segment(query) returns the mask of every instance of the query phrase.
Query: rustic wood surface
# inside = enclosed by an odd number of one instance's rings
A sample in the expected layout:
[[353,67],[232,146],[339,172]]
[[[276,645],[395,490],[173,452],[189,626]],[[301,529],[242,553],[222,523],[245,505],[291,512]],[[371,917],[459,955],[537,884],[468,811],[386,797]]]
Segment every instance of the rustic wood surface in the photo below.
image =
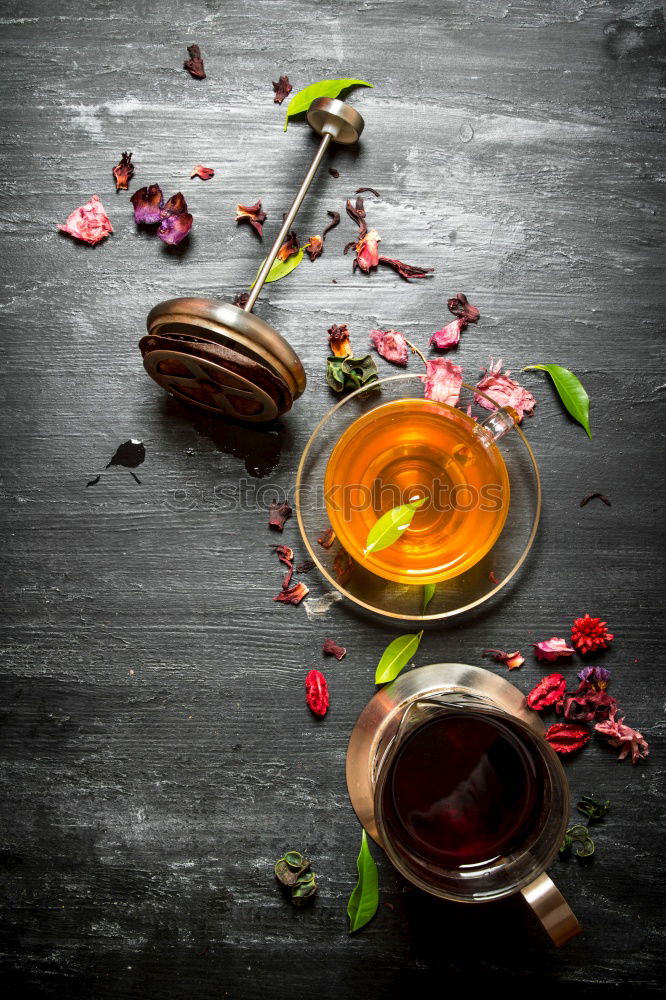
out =
[[[2,864],[2,981],[25,998],[335,997],[384,998],[447,993],[468,983],[580,995],[646,995],[663,987],[663,635],[663,335],[664,145],[661,137],[666,41],[663,5],[589,0],[354,0],[112,2],[108,0],[5,0],[2,6],[3,455]],[[353,722],[372,693],[377,655],[395,632],[339,603],[322,617],[271,602],[281,580],[264,511],[274,489],[290,489],[308,431],[332,403],[323,378],[327,326],[346,321],[361,344],[375,325],[399,328],[420,344],[447,320],[445,299],[459,290],[481,308],[482,321],[465,333],[455,358],[472,380],[492,355],[513,369],[551,359],[577,371],[592,397],[593,441],[565,415],[550,385],[537,374],[523,376],[539,403],[526,428],[544,476],[545,509],[534,555],[505,599],[425,635],[416,664],[447,660],[480,664],[484,646],[513,649],[566,631],[573,617],[586,611],[606,617],[617,638],[603,659],[626,717],[651,741],[651,759],[633,768],[597,739],[566,767],[574,797],[595,791],[613,800],[592,865],[557,861],[551,871],[584,925],[584,934],[561,951],[551,949],[518,899],[473,909],[437,903],[404,884],[377,848],[382,903],[374,922],[350,939],[344,911],[353,884],[360,831],[346,794],[343,759]],[[355,233],[348,218],[329,236],[324,257],[264,291],[257,310],[298,348],[310,386],[291,413],[269,431],[247,430],[194,414],[165,396],[145,375],[137,347],[149,309],[163,298],[189,293],[234,297],[252,278],[263,252],[251,229],[234,225],[234,205],[261,198],[269,215],[264,244],[270,242],[315,144],[302,120],[284,132],[270,83],[285,72],[298,89],[320,78],[358,75],[377,85],[350,98],[367,119],[361,147],[333,153],[339,180],[322,170],[297,223],[301,235],[321,231],[326,215],[361,185],[377,186],[382,199],[368,201],[385,253],[437,269],[432,281],[406,284],[390,271],[355,276],[340,249]],[[126,192],[115,194],[111,169],[124,149],[133,150],[137,170],[129,191],[152,182],[185,194],[196,222],[189,240],[175,251],[135,229]],[[273,884],[272,862],[292,846],[310,855],[322,888],[312,909],[296,912]],[[96,192],[116,231],[93,249],[58,232],[57,224]],[[332,710],[318,723],[304,706],[303,675],[323,666],[329,678]],[[148,454],[135,482],[126,468],[104,468],[121,441],[143,440]],[[188,43],[201,45],[208,77],[197,82],[181,69]],[[543,673],[530,654],[512,679],[526,692]],[[330,636],[348,646],[344,662],[323,661],[320,642]],[[224,510],[219,491],[242,490],[240,510]],[[215,167],[213,181],[189,180],[195,162]],[[613,506],[578,501],[594,489],[608,494]],[[305,556],[292,519],[282,539]],[[308,580],[314,598],[327,590],[312,572]]]

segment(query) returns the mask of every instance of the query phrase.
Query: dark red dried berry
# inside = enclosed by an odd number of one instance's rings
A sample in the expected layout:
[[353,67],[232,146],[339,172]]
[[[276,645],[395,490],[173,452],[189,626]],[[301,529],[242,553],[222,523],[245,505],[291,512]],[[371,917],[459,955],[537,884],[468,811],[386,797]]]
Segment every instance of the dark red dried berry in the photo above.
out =
[[325,655],[332,655],[340,662],[346,654],[346,648],[338,644],[333,639],[326,639],[323,644],[322,648]]
[[318,717],[322,717],[326,714],[329,704],[329,696],[327,682],[324,676],[320,671],[313,669],[307,675],[305,679],[306,697],[306,702],[311,711]]
[[566,681],[563,675],[556,673],[545,676],[526,697],[528,706],[536,711],[542,710],[556,703],[563,697],[566,690]]
[[548,728],[544,735],[547,740],[558,754],[565,755],[578,751],[590,740],[590,732],[583,726],[564,723],[555,723]]

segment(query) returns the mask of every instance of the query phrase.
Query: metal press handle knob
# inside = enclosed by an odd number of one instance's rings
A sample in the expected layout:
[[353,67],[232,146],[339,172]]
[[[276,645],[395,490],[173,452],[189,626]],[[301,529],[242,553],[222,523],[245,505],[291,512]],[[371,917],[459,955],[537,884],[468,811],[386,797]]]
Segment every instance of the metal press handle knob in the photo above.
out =
[[564,897],[547,874],[543,873],[533,882],[521,890],[521,894],[541,923],[544,929],[556,947],[560,947],[581,932],[582,928],[579,922]]

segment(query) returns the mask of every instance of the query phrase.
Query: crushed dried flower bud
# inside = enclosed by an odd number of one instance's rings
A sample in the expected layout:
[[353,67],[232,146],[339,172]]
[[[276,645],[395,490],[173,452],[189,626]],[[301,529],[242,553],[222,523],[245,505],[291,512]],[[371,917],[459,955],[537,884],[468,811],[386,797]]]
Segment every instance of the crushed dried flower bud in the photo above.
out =
[[610,810],[611,806],[610,799],[603,802],[591,795],[583,795],[581,799],[576,806],[578,811],[587,818],[588,823],[599,822],[603,820]]
[[[355,207],[348,199],[346,203],[346,212],[359,227],[359,239],[363,237],[367,232],[367,225],[365,220],[366,214],[362,197],[357,197]],[[348,246],[355,245],[353,240]]]
[[475,394],[474,401],[485,409],[492,410],[498,407],[510,406],[518,415],[520,423],[525,415],[532,416],[536,403],[535,397],[509,377],[510,371],[501,374],[502,364],[501,360],[495,364],[491,360],[485,374],[477,384],[476,388],[492,397],[493,403],[483,396]]
[[195,44],[187,47],[189,59],[184,62],[183,67],[189,72],[191,76],[197,79],[205,79],[206,75],[204,65],[199,46]]
[[407,342],[404,334],[394,330],[370,330],[370,339],[380,356],[392,363],[404,366],[408,364],[408,353]]
[[604,495],[599,492],[592,492],[581,499],[580,503],[580,507],[583,507],[594,498],[597,498],[603,502],[606,506],[611,506],[610,500]]
[[566,755],[578,751],[589,742],[590,732],[583,726],[564,723],[555,723],[546,730],[544,737],[551,745],[556,752],[562,755]]
[[325,655],[334,656],[340,662],[346,654],[346,648],[338,644],[333,639],[326,639],[323,643],[322,649]]
[[274,91],[274,103],[281,105],[286,98],[293,90],[287,75],[280,75],[278,82],[272,82],[272,86]]
[[323,531],[323,532],[317,539],[319,545],[320,545],[327,550],[331,548],[336,538],[334,530],[330,527]]
[[236,223],[246,222],[253,228],[260,238],[262,238],[263,232],[263,224],[267,218],[266,213],[262,211],[262,203],[260,199],[254,205],[248,206],[237,204],[236,209],[237,214],[235,220]]
[[523,665],[525,661],[519,649],[511,653],[496,649],[483,649],[482,656],[491,658],[497,662],[507,665],[509,670],[517,669]]
[[272,547],[278,556],[279,560],[285,565],[289,566],[293,563],[294,557],[294,552],[292,548],[288,546],[280,544]]
[[641,759],[645,759],[649,754],[649,745],[641,733],[625,724],[624,717],[616,719],[616,711],[612,712],[607,721],[600,722],[595,725],[595,731],[607,738],[611,746],[621,748],[618,759],[623,760],[631,753],[632,764],[636,764]]
[[352,352],[349,330],[346,324],[333,324],[328,330],[329,344],[329,348],[333,356],[340,358],[351,356]]
[[211,179],[214,176],[215,172],[213,168],[207,167],[201,164],[198,164],[193,167],[190,179],[197,177],[204,181]]
[[346,253],[350,245],[355,246],[356,254],[353,264],[353,270],[359,268],[366,273],[377,266],[379,258],[378,255],[378,244],[381,239],[375,228],[367,232],[361,237],[357,243],[348,244],[344,252]]
[[270,505],[268,523],[270,528],[282,532],[286,521],[292,516],[292,508],[288,503],[284,502],[273,501]]
[[117,165],[113,168],[112,172],[115,179],[116,186],[116,190],[128,190],[128,185],[134,174],[135,170],[134,166],[131,161],[133,153],[122,152],[121,159]]
[[233,300],[233,304],[243,310],[249,299],[249,292],[239,292]]
[[273,597],[273,601],[293,605],[297,605],[309,594],[309,588],[303,582],[299,582],[289,588],[283,589],[277,596]]
[[329,167],[328,170],[329,174],[336,179],[340,177],[340,173],[338,169],[333,167]]
[[332,220],[324,229],[321,238],[325,240],[327,233],[339,225],[341,217],[339,213],[335,211],[328,210],[327,213]]
[[447,305],[450,312],[457,317],[465,319],[467,323],[476,323],[480,317],[480,313],[478,309],[469,303],[467,297],[462,293],[458,293],[456,296],[448,300]]
[[315,235],[310,237],[309,242],[305,245],[305,249],[311,261],[316,260],[323,253],[323,238],[317,235]]
[[424,382],[424,394],[426,398],[454,406],[458,403],[463,379],[462,367],[454,364],[446,359],[435,359],[426,361],[426,376],[419,376]]
[[277,260],[285,261],[295,254],[297,254],[300,248],[298,238],[295,232],[290,231],[280,248],[277,255]]
[[467,327],[467,320],[463,317],[452,321],[440,330],[434,332],[429,340],[429,344],[443,350],[449,349],[457,345],[460,339],[461,332]]
[[554,704],[564,696],[566,689],[566,681],[563,675],[555,673],[546,676],[530,691],[526,697],[528,706],[536,711],[540,711]]
[[315,566],[315,562],[312,560],[306,560],[295,567],[298,574],[310,572]]
[[577,650],[581,653],[586,654],[601,649],[605,649],[615,636],[607,630],[607,623],[599,618],[592,618],[587,613],[582,617],[575,619],[571,628],[572,641]]
[[406,263],[399,260],[380,255],[377,262],[382,265],[389,266],[399,274],[404,280],[408,281],[412,278],[425,278],[430,274],[434,272],[434,268],[424,268]]
[[554,662],[574,655],[575,650],[567,645],[565,640],[557,637],[552,637],[551,639],[532,644],[534,649],[536,658],[541,661],[550,662]]
[[110,220],[104,210],[101,200],[97,195],[93,195],[89,201],[72,212],[68,217],[65,223],[58,226],[59,230],[64,232],[76,239],[91,245],[95,245],[112,233],[113,229]]
[[327,682],[325,676],[319,671],[315,669],[309,671],[305,679],[306,697],[306,702],[311,711],[318,717],[324,717],[329,707],[329,696]]

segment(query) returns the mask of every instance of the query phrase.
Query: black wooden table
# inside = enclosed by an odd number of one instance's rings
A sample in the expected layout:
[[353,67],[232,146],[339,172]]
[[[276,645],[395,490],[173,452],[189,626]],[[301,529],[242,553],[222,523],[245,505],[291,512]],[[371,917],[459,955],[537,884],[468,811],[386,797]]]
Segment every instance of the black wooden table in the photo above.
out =
[[[660,103],[666,52],[663,7],[651,2],[436,0],[113,3],[109,0],[6,0],[2,7],[3,463],[2,859],[3,863],[2,980],[24,998],[391,997],[448,992],[470,983],[590,996],[657,992],[662,974],[663,640],[659,630],[663,525],[663,322],[664,152]],[[500,600],[425,636],[416,663],[450,660],[482,665],[483,647],[519,648],[567,631],[572,618],[587,611],[607,619],[616,639],[601,662],[613,670],[612,689],[628,718],[651,742],[650,760],[634,767],[597,739],[566,765],[574,797],[594,791],[613,800],[592,865],[557,861],[552,872],[584,925],[584,934],[561,951],[552,950],[518,900],[472,909],[436,903],[406,886],[376,848],[382,900],[374,922],[350,939],[344,909],[353,885],[360,830],[344,788],[345,747],[355,718],[373,693],[376,658],[395,632],[338,602],[323,617],[271,602],[281,583],[265,512],[274,489],[291,489],[302,445],[333,399],[323,380],[327,327],[345,321],[361,346],[374,326],[398,328],[420,344],[447,321],[446,298],[460,290],[482,309],[482,321],[466,331],[455,357],[472,381],[492,356],[516,371],[532,362],[555,361],[577,371],[592,397],[593,441],[563,411],[550,385],[535,374],[522,376],[539,400],[526,428],[543,475],[545,502],[541,531],[528,565]],[[284,132],[270,83],[283,72],[297,89],[324,77],[358,76],[376,84],[350,98],[367,119],[362,146],[333,155],[339,178],[322,171],[298,221],[301,236],[316,232],[360,185],[380,190],[371,215],[390,255],[437,269],[432,281],[407,284],[390,271],[355,276],[341,248],[356,232],[348,218],[330,235],[323,258],[266,289],[257,310],[298,348],[310,386],[293,411],[270,430],[242,429],[196,414],[165,396],[144,374],[137,344],[152,305],[178,294],[235,296],[252,278],[263,252],[251,229],[234,225],[235,204],[261,198],[269,215],[264,246],[271,240],[316,141],[301,120]],[[196,219],[190,239],[174,252],[135,228],[126,192],[115,194],[111,169],[124,149],[133,151],[137,171],[129,191],[157,181],[167,195],[182,190]],[[309,854],[322,885],[314,907],[296,912],[273,883],[272,864],[291,846]],[[56,225],[94,193],[101,197],[116,231],[93,249],[59,233]],[[304,707],[303,678],[311,667],[326,669],[332,708],[321,724]],[[143,440],[147,457],[140,469],[104,468],[121,441]],[[202,46],[208,78],[197,82],[181,69],[187,44]],[[531,654],[511,679],[527,692],[543,673]],[[322,662],[321,642],[331,636],[348,647],[346,660]],[[213,181],[189,180],[195,162],[215,167]],[[613,506],[578,501],[594,489],[609,495]],[[282,539],[305,555],[292,519]],[[329,589],[310,573],[312,598]],[[227,495],[244,498],[229,511]]]

